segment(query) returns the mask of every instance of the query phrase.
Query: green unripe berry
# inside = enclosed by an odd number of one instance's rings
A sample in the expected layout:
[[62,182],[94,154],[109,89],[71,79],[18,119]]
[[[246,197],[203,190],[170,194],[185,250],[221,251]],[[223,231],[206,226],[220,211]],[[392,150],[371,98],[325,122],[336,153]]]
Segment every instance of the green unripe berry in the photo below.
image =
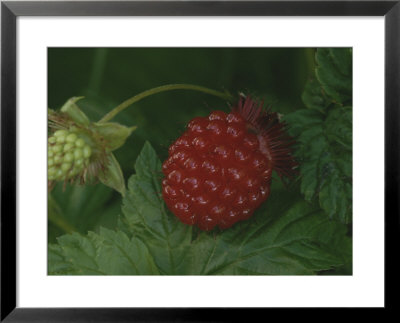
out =
[[55,167],[51,167],[49,168],[48,169],[48,174],[50,181],[53,177],[54,178],[55,175],[57,171]]
[[78,159],[74,161],[76,162],[73,164],[77,167],[82,167],[84,163],[84,160],[82,159]]
[[84,169],[89,165],[92,152],[92,148],[87,144],[83,138],[80,138],[77,127],[74,131],[58,130],[51,136],[48,139],[49,144],[48,149],[48,179],[51,180],[62,181],[74,178],[76,176],[84,174]]
[[57,154],[58,153],[59,153],[63,150],[63,146],[61,145],[54,145],[56,146],[52,146],[52,151]]
[[65,175],[69,170],[70,170],[72,165],[70,164],[72,163],[63,163],[61,166],[61,168]]
[[56,137],[57,139],[57,143],[59,144],[63,144],[65,141],[66,137],[64,136],[60,136]]
[[74,156],[72,152],[69,152],[65,154],[63,159],[65,163],[66,162],[72,163],[74,159]]
[[76,140],[75,143],[76,147],[77,147],[81,148],[85,146],[85,141],[82,139],[80,138]]
[[68,135],[68,131],[66,130],[57,130],[54,134],[55,137],[64,136],[64,137]]
[[55,155],[53,159],[55,164],[60,164],[63,160],[63,159],[62,155],[58,155],[60,154],[56,155]]
[[80,159],[83,157],[83,153],[82,149],[77,148],[77,149],[74,150],[74,156],[75,160]]
[[78,137],[75,133],[71,133],[66,137],[66,141],[69,143],[74,143],[78,138]]
[[86,144],[83,148],[83,155],[85,158],[89,158],[91,155],[91,148],[87,145]]
[[64,147],[63,151],[66,152],[67,152],[73,149],[74,148],[74,144],[72,143],[66,143],[64,146]]

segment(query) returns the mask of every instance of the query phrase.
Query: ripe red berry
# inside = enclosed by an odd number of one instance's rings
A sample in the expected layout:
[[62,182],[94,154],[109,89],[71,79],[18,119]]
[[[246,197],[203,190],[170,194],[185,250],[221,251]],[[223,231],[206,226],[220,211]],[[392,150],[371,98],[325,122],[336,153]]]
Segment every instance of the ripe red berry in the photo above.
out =
[[224,230],[239,221],[248,219],[254,212],[269,196],[272,170],[276,170],[279,176],[291,176],[296,165],[291,153],[292,140],[285,132],[285,124],[281,123],[277,114],[262,110],[262,105],[247,97],[244,101],[242,97],[237,106],[228,114],[221,111],[214,111],[207,117],[196,117],[189,122],[185,133],[174,142],[169,148],[169,156],[162,167],[165,178],[162,183],[162,191],[163,197],[169,209],[184,223],[197,226],[203,230],[210,230],[217,226]]

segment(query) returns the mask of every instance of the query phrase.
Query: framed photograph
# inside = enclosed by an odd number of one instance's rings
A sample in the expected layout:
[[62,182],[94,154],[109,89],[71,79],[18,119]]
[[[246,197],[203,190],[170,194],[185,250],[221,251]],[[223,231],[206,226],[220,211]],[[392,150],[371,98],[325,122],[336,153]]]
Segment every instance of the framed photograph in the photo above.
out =
[[1,320],[7,322],[32,321],[72,322],[95,321],[235,321],[241,313],[247,315],[272,308],[360,307],[391,308],[390,292],[394,278],[389,269],[398,231],[398,144],[400,5],[398,1],[155,1],[30,2],[3,1],[1,7]]

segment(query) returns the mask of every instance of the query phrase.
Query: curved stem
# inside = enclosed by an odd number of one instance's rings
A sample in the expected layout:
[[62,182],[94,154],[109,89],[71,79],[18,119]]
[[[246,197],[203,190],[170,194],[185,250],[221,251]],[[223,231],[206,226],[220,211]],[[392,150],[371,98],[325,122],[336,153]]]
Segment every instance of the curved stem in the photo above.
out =
[[204,87],[195,85],[187,84],[170,84],[161,86],[145,91],[130,98],[123,102],[115,108],[106,114],[98,123],[103,123],[108,121],[114,118],[117,114],[125,109],[134,103],[138,102],[142,99],[155,94],[167,91],[176,90],[191,90],[198,91],[219,97],[225,100],[231,101],[234,97],[232,95],[226,92],[221,92]]
[[56,201],[50,193],[49,192],[48,199],[48,220],[66,233],[71,233],[77,231],[77,229],[71,224],[62,216],[62,212],[60,207]]

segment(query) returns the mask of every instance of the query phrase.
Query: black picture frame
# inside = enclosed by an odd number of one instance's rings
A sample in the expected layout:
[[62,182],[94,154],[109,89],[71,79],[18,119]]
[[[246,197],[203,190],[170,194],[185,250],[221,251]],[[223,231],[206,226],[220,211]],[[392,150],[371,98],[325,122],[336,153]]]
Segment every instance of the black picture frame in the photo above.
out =
[[238,321],[244,315],[249,318],[264,314],[264,309],[238,309],[217,308],[211,309],[179,308],[132,308],[128,309],[106,308],[16,308],[16,143],[16,39],[17,35],[16,20],[18,16],[384,16],[385,22],[385,309],[394,307],[390,297],[399,280],[393,272],[398,267],[393,264],[398,254],[398,240],[392,240],[399,236],[399,146],[400,70],[400,0],[395,1],[147,1],[37,2],[19,2],[5,1],[1,3],[1,321],[10,322],[88,322],[169,321]]

